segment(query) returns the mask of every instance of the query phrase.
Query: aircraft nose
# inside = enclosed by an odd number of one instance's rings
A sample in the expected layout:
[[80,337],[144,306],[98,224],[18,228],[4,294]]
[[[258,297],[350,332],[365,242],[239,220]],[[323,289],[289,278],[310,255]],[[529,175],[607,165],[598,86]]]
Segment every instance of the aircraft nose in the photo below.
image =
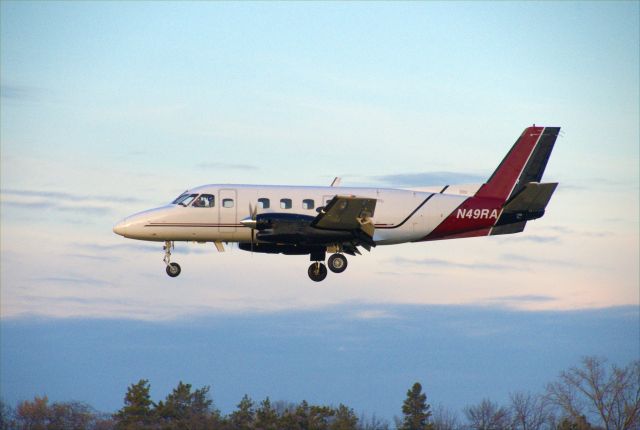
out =
[[126,229],[127,225],[127,217],[116,224],[113,228],[113,232],[119,235],[124,236],[125,236]]

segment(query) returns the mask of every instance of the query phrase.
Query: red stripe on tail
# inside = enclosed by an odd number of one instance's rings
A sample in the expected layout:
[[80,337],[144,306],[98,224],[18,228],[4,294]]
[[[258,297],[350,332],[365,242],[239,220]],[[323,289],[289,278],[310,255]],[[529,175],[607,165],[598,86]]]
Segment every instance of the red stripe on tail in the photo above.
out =
[[542,134],[544,127],[534,127],[528,128],[524,131],[495,171],[489,179],[478,191],[475,196],[481,198],[496,198],[505,201],[509,196]]
[[533,127],[526,128],[486,183],[482,185],[475,195],[467,199],[436,227],[423,241],[482,236],[488,235],[500,216],[505,201],[509,198],[543,133],[544,127]]

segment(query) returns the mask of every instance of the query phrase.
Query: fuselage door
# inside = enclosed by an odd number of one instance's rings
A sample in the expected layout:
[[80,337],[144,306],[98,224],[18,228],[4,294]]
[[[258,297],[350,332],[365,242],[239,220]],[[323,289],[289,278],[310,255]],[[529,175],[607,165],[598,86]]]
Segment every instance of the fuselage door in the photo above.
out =
[[220,189],[219,192],[218,208],[219,212],[219,232],[236,232],[238,220],[237,219],[237,208],[238,204],[237,197],[237,191],[234,189]]

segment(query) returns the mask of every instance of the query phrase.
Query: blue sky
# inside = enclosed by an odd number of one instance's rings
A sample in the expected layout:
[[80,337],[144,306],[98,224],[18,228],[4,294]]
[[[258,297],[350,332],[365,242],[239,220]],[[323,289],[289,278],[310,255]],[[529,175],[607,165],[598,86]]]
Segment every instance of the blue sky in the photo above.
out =
[[[1,271],[2,375],[24,375],[2,386],[2,396],[12,401],[40,393],[64,397],[71,389],[51,375],[71,373],[60,359],[36,381],[14,351],[37,356],[48,346],[38,333],[48,328],[71,335],[65,341],[70,354],[87,359],[95,354],[94,345],[79,341],[97,326],[150,327],[158,333],[178,331],[185,320],[206,322],[229,317],[248,338],[254,331],[245,321],[276,330],[343,313],[353,317],[334,320],[332,330],[349,329],[353,319],[366,322],[355,338],[371,339],[379,325],[393,331],[437,305],[444,320],[459,318],[460,309],[478,309],[479,324],[507,313],[508,323],[529,331],[545,314],[575,322],[568,336],[579,347],[553,344],[566,354],[550,354],[552,339],[540,338],[541,346],[531,350],[552,375],[576,361],[576,354],[600,353],[619,363],[638,353],[639,249],[638,219],[639,109],[639,6],[637,2],[364,3],[168,2],[1,2],[1,13]],[[563,127],[544,179],[561,182],[544,218],[531,223],[522,235],[380,248],[350,261],[350,270],[317,286],[306,279],[306,258],[252,255],[236,250],[218,255],[211,245],[179,244],[174,258],[184,267],[179,279],[169,279],[164,273],[160,246],[126,240],[111,233],[112,224],[128,214],[167,202],[188,187],[209,183],[328,184],[334,176],[342,176],[344,185],[416,186],[481,180],[491,173],[523,128],[533,123]],[[145,376],[125,369],[140,367],[120,360],[100,374],[117,382],[92,401],[103,409],[120,403],[124,385]],[[361,371],[364,391],[369,377],[399,388],[399,403],[406,385],[428,373],[427,359],[403,374]],[[592,338],[596,312],[631,313],[630,326],[608,319],[597,336],[603,342],[626,326],[630,337],[603,351]],[[470,377],[490,380],[505,369],[515,369],[521,361],[507,351],[496,358],[496,368],[470,368]],[[156,363],[149,370],[162,396],[181,374],[175,366]],[[300,388],[281,392],[284,399],[330,401],[334,393],[316,387]],[[326,348],[334,366],[313,370],[320,380],[339,381],[351,370]],[[256,392],[249,385],[215,400],[231,406],[243,390],[259,398],[273,386],[265,378]],[[282,341],[284,370],[297,359],[289,348],[302,348],[301,357],[314,349],[285,337]],[[373,394],[363,399],[345,385],[343,400],[364,409],[382,404]],[[195,384],[231,383],[234,379],[202,371],[186,379]],[[438,372],[460,372],[454,347],[436,358],[452,364]],[[538,380],[539,367],[529,364],[521,385]],[[154,356],[162,339],[158,336],[139,357]],[[506,399],[505,389],[488,387],[482,394]],[[517,334],[507,332],[493,341],[508,345]],[[236,345],[232,359],[246,352]],[[95,368],[80,366],[88,378]],[[432,345],[421,344],[418,350],[425,354]]]

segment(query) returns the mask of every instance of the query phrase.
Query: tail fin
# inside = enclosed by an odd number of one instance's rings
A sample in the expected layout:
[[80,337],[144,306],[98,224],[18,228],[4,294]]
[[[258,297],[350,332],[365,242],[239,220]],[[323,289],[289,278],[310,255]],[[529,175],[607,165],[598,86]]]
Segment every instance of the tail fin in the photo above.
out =
[[423,240],[435,240],[517,233],[523,231],[527,222],[541,217],[557,185],[556,183],[540,183],[548,160],[560,130],[559,127],[533,127],[526,128],[487,182],[480,187],[473,197],[467,198],[444,219]]
[[560,130],[560,127],[538,127],[534,126],[525,129],[503,160],[485,184],[481,186],[475,195],[476,197],[493,198],[505,201],[511,198],[521,191],[528,182],[540,182],[548,160]]

